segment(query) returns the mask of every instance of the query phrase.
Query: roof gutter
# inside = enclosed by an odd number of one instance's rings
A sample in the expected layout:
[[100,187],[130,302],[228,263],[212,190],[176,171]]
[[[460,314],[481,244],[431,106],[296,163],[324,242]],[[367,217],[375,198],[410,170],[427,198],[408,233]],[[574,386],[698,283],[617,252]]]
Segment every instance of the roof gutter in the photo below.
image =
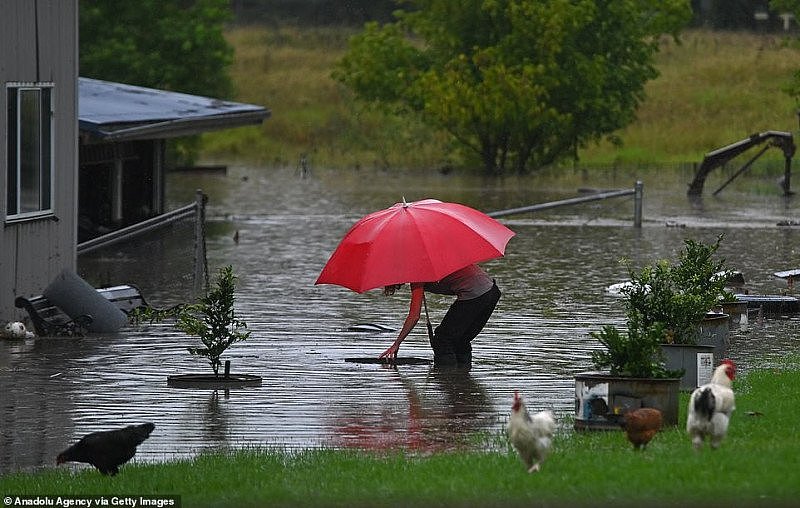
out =
[[91,122],[79,121],[79,128],[84,133],[88,133],[91,137],[104,141],[125,141],[160,138],[160,139],[194,135],[209,131],[258,124],[270,117],[271,113],[269,109],[259,109],[253,111],[209,116],[197,118],[183,118],[154,123],[137,124],[131,127],[115,129],[106,127]]

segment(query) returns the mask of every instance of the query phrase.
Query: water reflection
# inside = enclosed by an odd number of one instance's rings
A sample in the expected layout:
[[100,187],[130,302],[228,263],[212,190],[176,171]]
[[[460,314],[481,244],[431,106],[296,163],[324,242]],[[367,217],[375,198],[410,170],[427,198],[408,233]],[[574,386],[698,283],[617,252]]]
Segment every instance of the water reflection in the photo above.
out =
[[[205,440],[223,447],[228,444],[228,428],[229,428],[227,411],[224,406],[220,401],[220,390],[213,390],[201,413],[203,417],[202,428],[203,436]],[[226,401],[230,398],[230,390],[222,390],[223,394],[223,400]]]
[[485,387],[473,378],[469,371],[458,369],[440,369],[429,367],[425,378],[420,380],[403,373],[399,367],[385,367],[391,374],[394,386],[403,396],[402,400],[382,401],[372,401],[362,407],[342,405],[340,410],[330,417],[332,437],[330,442],[334,446],[379,450],[386,449],[401,449],[413,451],[431,452],[463,447],[470,443],[471,433],[485,429],[484,415],[491,410],[491,403]]
[[[539,409],[552,409],[560,419],[574,413],[574,374],[591,368],[590,355],[599,345],[588,334],[607,324],[623,324],[625,312],[619,299],[604,291],[608,285],[628,279],[622,257],[637,267],[658,258],[675,257],[687,236],[708,243],[724,232],[720,255],[743,274],[750,293],[779,294],[789,289],[773,272],[797,267],[800,257],[800,228],[775,226],[778,221],[797,218],[800,202],[733,187],[693,209],[685,195],[687,178],[652,182],[649,175],[611,174],[579,175],[580,183],[517,178],[493,180],[437,174],[424,176],[361,171],[334,174],[319,170],[303,180],[292,172],[232,166],[228,175],[170,174],[167,199],[173,208],[193,200],[197,187],[209,194],[208,254],[210,271],[231,263],[239,277],[237,311],[253,333],[246,343],[234,345],[226,354],[235,372],[262,375],[263,386],[222,392],[168,388],[167,375],[207,370],[208,365],[185,352],[195,342],[166,323],[126,328],[113,335],[0,343],[0,472],[52,465],[57,452],[85,433],[146,421],[155,422],[156,430],[137,452],[136,461],[157,461],[190,456],[210,447],[255,445],[301,448],[313,446],[390,446],[441,449],[464,445],[464,436],[476,431],[499,432],[507,419],[510,396],[516,388]],[[346,357],[379,355],[394,340],[394,333],[361,333],[348,330],[357,323],[375,323],[398,329],[407,312],[407,300],[383,297],[378,290],[360,294],[333,286],[313,286],[314,280],[345,232],[359,217],[398,201],[437,197],[490,211],[573,197],[578,186],[602,188],[626,187],[638,179],[645,181],[644,228],[632,228],[632,201],[622,200],[507,218],[504,222],[516,232],[504,258],[485,263],[504,293],[486,328],[473,342],[473,369],[463,378],[440,377],[427,366],[404,366],[396,371],[344,362]],[[750,318],[747,328],[731,333],[730,355],[743,370],[781,360],[787,352],[800,350],[798,316]],[[432,358],[423,325],[403,343],[402,355]],[[155,305],[172,302],[185,288],[166,285],[144,295]],[[133,283],[154,271],[151,263],[127,263],[131,278],[112,282]],[[432,321],[439,322],[451,301],[432,296],[428,302]],[[668,220],[686,224],[686,228],[666,227]],[[168,267],[174,258],[157,261]]]

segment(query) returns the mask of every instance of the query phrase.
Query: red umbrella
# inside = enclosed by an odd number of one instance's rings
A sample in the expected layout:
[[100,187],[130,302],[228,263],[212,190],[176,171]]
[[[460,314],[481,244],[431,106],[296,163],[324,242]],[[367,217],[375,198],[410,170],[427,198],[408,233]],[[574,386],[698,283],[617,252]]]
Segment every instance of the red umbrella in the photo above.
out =
[[479,211],[461,204],[442,202],[433,198],[409,203],[403,202],[363,217],[347,233],[326,264],[315,284],[334,284],[346,287],[360,293],[371,289],[394,284],[437,281],[457,270],[471,264],[503,256],[506,245],[515,233],[496,220]]

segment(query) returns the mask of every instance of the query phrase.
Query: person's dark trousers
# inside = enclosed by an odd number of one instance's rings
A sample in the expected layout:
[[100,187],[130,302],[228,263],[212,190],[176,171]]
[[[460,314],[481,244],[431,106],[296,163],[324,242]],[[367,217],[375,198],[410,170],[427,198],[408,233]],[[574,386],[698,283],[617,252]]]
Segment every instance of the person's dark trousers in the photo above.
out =
[[431,345],[434,351],[434,364],[440,366],[458,366],[467,368],[471,367],[471,342],[480,332],[487,323],[497,304],[501,295],[496,283],[491,289],[479,297],[469,300],[456,300],[448,310],[439,326],[436,327]]

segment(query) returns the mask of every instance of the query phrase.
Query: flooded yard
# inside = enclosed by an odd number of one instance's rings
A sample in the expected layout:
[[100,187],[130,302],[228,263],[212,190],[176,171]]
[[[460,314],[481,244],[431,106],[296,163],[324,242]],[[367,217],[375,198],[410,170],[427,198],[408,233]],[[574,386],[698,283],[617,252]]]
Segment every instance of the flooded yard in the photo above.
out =
[[[186,347],[198,345],[167,322],[130,326],[113,335],[0,342],[0,472],[54,466],[56,453],[87,432],[147,421],[157,425],[151,437],[139,448],[136,461],[159,461],[188,457],[207,449],[250,446],[403,448],[427,452],[463,446],[484,446],[474,432],[499,432],[505,424],[515,388],[523,394],[532,410],[551,408],[563,423],[574,414],[574,374],[591,369],[590,355],[599,345],[588,333],[625,320],[620,300],[604,291],[608,285],[627,279],[623,256],[637,266],[678,254],[686,237],[709,242],[724,233],[719,254],[744,275],[749,292],[775,295],[787,290],[786,282],[773,276],[773,272],[800,267],[800,228],[776,225],[798,218],[798,198],[783,198],[777,188],[758,192],[741,183],[718,196],[690,202],[685,194],[687,175],[653,183],[644,174],[644,226],[633,228],[633,199],[623,198],[500,219],[518,234],[508,244],[506,256],[483,264],[504,294],[487,326],[474,342],[473,370],[460,376],[438,373],[425,364],[394,368],[344,362],[347,357],[378,356],[395,338],[396,332],[351,332],[353,324],[373,323],[399,330],[408,307],[408,288],[386,298],[377,289],[360,295],[340,287],[313,285],[318,273],[348,228],[362,215],[396,203],[430,197],[464,203],[486,212],[573,197],[579,186],[533,178],[494,180],[438,175],[420,176],[375,172],[313,173],[305,178],[293,171],[234,166],[225,174],[171,174],[168,181],[168,198],[173,208],[191,202],[198,187],[209,195],[207,218],[209,272],[231,263],[239,279],[236,308],[252,333],[249,341],[234,345],[222,358],[232,360],[232,371],[263,376],[263,386],[222,391],[169,388],[167,375],[211,370],[202,359],[189,356]],[[800,346],[797,315],[750,320],[744,329],[731,330],[730,355],[743,371],[774,362]],[[149,259],[137,263],[142,273],[114,283],[137,283],[154,306],[170,304],[185,287],[149,287],[144,281],[171,260]],[[400,348],[400,356],[432,358],[422,322]],[[635,178],[624,175],[599,175],[579,183],[592,188],[632,188]],[[432,320],[438,324],[451,300],[433,295],[428,299]]]

